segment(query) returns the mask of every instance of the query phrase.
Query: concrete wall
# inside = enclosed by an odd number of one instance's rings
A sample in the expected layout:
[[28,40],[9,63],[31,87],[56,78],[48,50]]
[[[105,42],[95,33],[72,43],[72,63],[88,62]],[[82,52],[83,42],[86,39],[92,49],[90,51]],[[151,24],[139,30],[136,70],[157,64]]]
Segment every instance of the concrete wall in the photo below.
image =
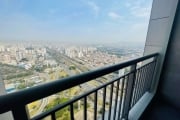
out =
[[161,71],[164,60],[165,55],[167,48],[172,27],[176,10],[177,6],[178,0],[154,0],[153,2],[151,14],[149,24],[146,41],[145,45],[144,54],[145,55],[156,52],[160,53],[158,66],[157,67],[157,71],[155,81],[153,84],[153,88],[152,89],[155,94],[160,76]]
[[170,42],[168,46],[167,53],[165,59],[165,64],[164,64],[161,78],[160,85],[161,85],[159,90],[161,95],[172,104],[177,107],[180,108],[180,72],[180,5],[178,5],[178,7],[176,15],[175,20],[172,31],[170,39]]
[[157,90],[157,86],[159,81],[160,76],[166,52],[169,41],[171,31],[174,20],[174,17],[175,15],[178,2],[178,0],[153,0],[152,8],[151,13],[148,30],[146,40],[144,51],[144,55],[146,55],[157,52],[159,53],[158,62],[156,69],[156,74],[153,81],[154,81],[152,84],[151,92],[144,95],[134,107],[130,110],[129,119],[130,120],[138,120],[150,102],[154,96]]

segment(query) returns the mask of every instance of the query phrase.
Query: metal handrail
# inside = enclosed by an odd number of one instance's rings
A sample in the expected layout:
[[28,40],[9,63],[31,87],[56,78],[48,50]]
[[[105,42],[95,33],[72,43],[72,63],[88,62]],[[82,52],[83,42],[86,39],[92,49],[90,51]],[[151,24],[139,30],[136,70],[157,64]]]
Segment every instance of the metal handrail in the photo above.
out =
[[2,113],[12,110],[16,107],[20,106],[24,106],[27,104],[39,99],[43,98],[70,88],[78,85],[89,81],[102,76],[118,70],[128,66],[133,65],[150,58],[158,56],[158,53],[153,53],[155,54],[152,54],[135,59],[125,62],[117,64],[102,68],[91,71],[85,72],[81,74],[65,78],[48,83],[45,83],[41,85],[35,86],[32,87],[27,89],[21,90],[16,92],[3,95],[0,96],[0,113]]

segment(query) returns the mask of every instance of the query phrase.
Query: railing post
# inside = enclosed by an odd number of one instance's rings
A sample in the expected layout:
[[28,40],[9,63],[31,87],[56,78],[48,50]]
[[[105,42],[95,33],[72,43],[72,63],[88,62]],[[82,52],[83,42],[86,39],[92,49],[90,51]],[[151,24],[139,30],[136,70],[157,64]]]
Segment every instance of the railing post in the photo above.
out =
[[26,106],[17,106],[13,109],[12,110],[13,115],[14,119],[15,120],[28,120],[28,113],[25,111],[27,111],[26,108],[27,110]]
[[132,72],[129,76],[127,80],[127,85],[125,89],[126,89],[125,97],[124,101],[124,105],[122,113],[122,118],[126,120],[128,120],[128,116],[130,108],[132,96],[133,94],[133,89],[135,81],[136,75],[136,64],[135,64],[131,66],[130,71],[131,72]]
[[156,81],[155,82],[156,78],[156,75],[157,71],[156,73],[157,69],[158,56],[156,56],[153,58],[153,62],[154,60],[155,62],[154,66],[151,80],[150,87],[148,88],[149,92],[153,92],[154,88],[154,84]]

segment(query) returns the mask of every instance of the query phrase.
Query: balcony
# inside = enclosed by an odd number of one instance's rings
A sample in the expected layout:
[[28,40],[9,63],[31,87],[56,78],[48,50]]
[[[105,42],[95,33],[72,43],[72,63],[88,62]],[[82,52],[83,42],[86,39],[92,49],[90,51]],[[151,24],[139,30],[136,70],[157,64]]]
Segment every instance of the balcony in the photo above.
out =
[[[176,120],[180,120],[180,107],[179,86],[180,82],[179,78],[180,64],[179,60],[180,56],[179,52],[180,44],[179,37],[180,39],[180,2],[177,0],[154,0],[153,3],[144,52],[144,56],[130,61],[84,73],[79,75],[66,78],[49,83],[27,89],[21,91],[0,96],[0,114],[11,111],[15,120],[38,120],[47,118],[54,120],[58,119],[57,112],[65,108],[69,115],[69,119],[76,120],[75,111],[75,104],[78,100],[82,102],[83,111],[82,115],[84,120],[89,119],[88,110],[88,100],[90,96],[94,99],[91,102],[91,106],[93,110],[91,112],[93,116],[92,119],[96,120],[103,119],[108,119],[119,120],[124,119],[135,120],[139,119],[146,120],[167,120],[171,119]],[[43,113],[33,117],[30,117],[26,105],[32,102],[66,90],[79,85],[84,84],[90,81],[94,81],[98,78],[108,74],[116,72],[129,66],[129,69],[126,73],[116,77],[117,78],[110,79],[104,84],[97,86],[93,89],[89,89],[88,91],[59,104],[53,108]],[[102,103],[100,107],[98,103],[100,99]]]
[[[76,119],[74,115],[75,111],[74,112],[75,102],[80,100],[84,103],[82,104],[83,108],[83,116],[84,120],[90,119],[87,112],[89,95],[93,96],[93,100],[90,101],[93,109],[93,120],[104,119],[113,119],[115,120],[128,119],[131,115],[138,105],[142,100],[148,93],[150,95],[153,89],[154,80],[156,73],[156,67],[158,59],[158,54],[157,53],[149,55],[122,63],[102,68],[96,70],[83,73],[79,75],[66,78],[55,81],[30,88],[20,91],[0,96],[0,113],[4,113],[12,110],[13,118],[16,120],[40,120],[48,117],[49,119],[56,120],[57,118],[57,112],[64,108],[67,108],[68,113],[71,120]],[[98,86],[85,92],[80,95],[73,97],[69,100],[65,102],[59,104],[53,108],[34,117],[30,119],[27,109],[26,105],[32,102],[49,96],[63,91],[79,85],[84,84],[95,79],[103,76],[123,69],[129,67],[129,71],[115,78],[109,80],[104,84]],[[98,99],[102,99],[101,113],[98,113]],[[108,105],[106,104],[108,100]]]

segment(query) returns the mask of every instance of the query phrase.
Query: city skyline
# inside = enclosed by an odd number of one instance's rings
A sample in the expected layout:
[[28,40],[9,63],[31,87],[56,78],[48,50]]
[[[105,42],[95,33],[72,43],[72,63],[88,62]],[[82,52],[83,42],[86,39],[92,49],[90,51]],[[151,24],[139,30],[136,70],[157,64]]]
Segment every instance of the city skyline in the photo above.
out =
[[2,18],[0,21],[0,40],[3,41],[10,40],[8,41],[18,40],[20,41],[24,40],[28,41],[32,40],[51,41],[65,42],[84,43],[103,43],[107,44],[112,43],[123,42],[127,43],[130,41],[136,43],[136,42],[144,44],[145,40],[150,13],[152,1],[151,0],[147,1],[143,0],[133,1],[132,0],[110,1],[98,0],[100,1],[91,0],[63,1],[48,1],[44,0],[34,1],[12,1],[2,0],[0,3],[0,17]]
[[[21,90],[26,89],[54,81],[62,80],[64,78],[71,76],[77,75],[82,73],[100,68],[107,66],[113,65],[132,59],[142,56],[143,50],[139,48],[117,48],[101,46],[97,47],[93,46],[78,46],[74,45],[70,46],[54,46],[50,45],[46,46],[22,44],[21,45],[10,44],[6,45],[0,45],[0,68],[1,78],[4,83],[4,90],[7,94]],[[88,82],[69,89],[65,91],[43,99],[35,101],[27,105],[27,108],[29,112],[29,115],[31,118],[46,111],[55,106],[64,100],[66,101],[86,91],[95,87],[96,86],[101,85],[107,82],[113,78],[124,74],[128,71],[128,68],[119,71],[113,72],[107,75]],[[75,108],[76,111],[74,115],[82,117],[83,116],[78,113],[83,111],[83,110],[80,104],[81,100],[79,100],[78,108]],[[92,110],[93,104],[89,104],[93,102],[93,100],[88,98],[88,111]],[[58,113],[59,117],[58,118],[69,117],[64,113]],[[101,115],[101,107],[98,110],[98,119]],[[99,90],[99,94],[100,98],[102,98],[101,90]],[[102,105],[102,103],[98,102],[98,105]],[[107,92],[109,89],[107,86]],[[88,115],[92,115],[89,112]],[[97,100],[102,101],[102,99]]]

